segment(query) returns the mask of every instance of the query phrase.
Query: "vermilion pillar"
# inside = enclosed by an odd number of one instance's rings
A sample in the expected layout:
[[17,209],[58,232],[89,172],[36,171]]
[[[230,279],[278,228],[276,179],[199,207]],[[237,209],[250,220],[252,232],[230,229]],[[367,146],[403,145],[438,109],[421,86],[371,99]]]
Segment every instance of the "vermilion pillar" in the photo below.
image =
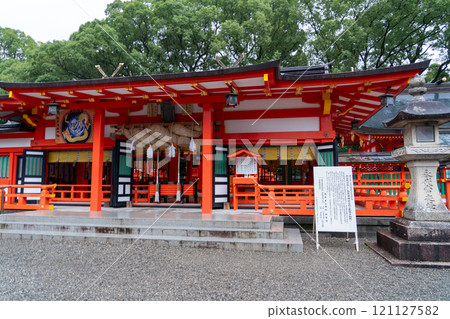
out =
[[90,211],[96,212],[101,211],[102,201],[102,186],[103,166],[104,136],[105,114],[105,109],[96,109],[95,113],[93,131],[93,149],[91,183],[91,194]]
[[36,116],[40,119],[38,124],[35,129],[34,135],[34,139],[37,140],[41,140],[45,139],[45,119],[43,118],[44,114],[43,110],[42,109],[38,109],[36,113]]
[[177,182],[178,178],[178,158],[180,154],[179,153],[179,148],[177,148],[175,156],[176,157],[170,158],[168,173],[168,180],[171,182]]
[[212,106],[212,103],[204,103],[203,106],[203,143],[202,166],[202,214],[208,214],[212,213],[213,189],[212,191],[213,184],[212,180],[213,176],[213,147],[212,143],[213,137]]

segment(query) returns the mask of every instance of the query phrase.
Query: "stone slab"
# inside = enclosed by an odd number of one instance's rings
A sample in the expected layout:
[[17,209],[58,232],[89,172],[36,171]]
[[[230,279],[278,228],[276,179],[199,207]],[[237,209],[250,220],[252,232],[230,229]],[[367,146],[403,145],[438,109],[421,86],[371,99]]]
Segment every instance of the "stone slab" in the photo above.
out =
[[118,242],[131,244],[137,241],[141,241],[149,244],[161,246],[207,248],[234,250],[268,251],[277,252],[303,252],[303,242],[299,230],[295,229],[286,229],[284,235],[284,239],[247,239],[233,238],[211,237],[162,236],[135,235],[123,234],[100,234],[44,231],[3,230],[0,234],[0,238],[12,238],[38,240],[44,240],[48,239],[57,240],[80,240],[100,242]]
[[413,267],[422,268],[450,268],[450,262],[441,262],[419,261],[415,261],[403,260],[396,258],[396,257],[377,245],[377,243],[366,243],[366,247],[367,246],[393,266]]
[[392,220],[390,226],[391,232],[397,236],[406,240],[413,241],[421,241],[444,242],[450,242],[450,222],[428,221],[416,221],[410,220],[403,218],[397,218]]
[[148,226],[157,223],[161,225],[201,227],[246,228],[270,229],[272,220],[272,216],[263,215],[256,213],[226,213],[221,211],[217,211],[211,214],[202,214],[200,210],[196,211],[179,209],[150,209],[146,208],[118,209],[112,208],[104,209],[100,212],[90,212],[89,208],[77,207],[58,207],[58,209],[43,211],[28,211],[10,214],[5,214],[0,216],[0,222],[5,221],[48,222],[71,223],[106,224],[127,225],[143,225]]
[[450,242],[433,242],[409,241],[395,235],[388,231],[379,231],[377,234],[377,243],[379,247],[385,250],[399,259],[404,260],[417,261],[450,262]]

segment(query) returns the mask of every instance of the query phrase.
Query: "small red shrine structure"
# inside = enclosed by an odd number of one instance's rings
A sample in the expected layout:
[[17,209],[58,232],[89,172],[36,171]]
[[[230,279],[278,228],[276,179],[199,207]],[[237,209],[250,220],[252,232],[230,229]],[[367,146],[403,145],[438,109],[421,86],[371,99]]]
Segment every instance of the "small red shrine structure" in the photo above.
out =
[[[258,210],[259,196],[258,197],[259,189],[258,185],[259,177],[258,173],[259,171],[259,165],[258,160],[262,156],[258,153],[243,149],[227,156],[229,158],[233,158],[235,161],[235,173],[232,181],[233,193],[233,206],[236,211],[238,207],[238,198],[243,196],[248,199],[250,193],[254,200],[255,210]],[[245,191],[241,191],[241,189],[245,189]],[[249,193],[248,189],[252,189]]]
[[[313,165],[337,165],[336,134],[344,135],[352,131],[352,120],[362,124],[381,108],[380,97],[389,88],[390,94],[397,95],[407,86],[410,79],[427,68],[429,61],[382,69],[336,73],[328,73],[328,65],[305,67],[281,68],[279,60],[260,64],[228,69],[142,76],[36,83],[14,83],[0,82],[0,87],[8,91],[8,95],[0,96],[0,118],[22,124],[19,128],[0,130],[0,185],[29,185],[57,183],[55,202],[73,201],[89,203],[91,211],[100,211],[104,202],[119,207],[131,202],[135,204],[154,202],[157,171],[161,196],[175,197],[179,172],[183,193],[188,196],[200,194],[203,213],[207,214],[227,201],[230,195],[228,155],[231,150],[243,146],[261,155],[257,177],[280,188],[294,184],[306,188],[311,181],[310,174]],[[230,91],[238,95],[238,104],[231,107],[225,102]],[[175,156],[167,157],[165,151],[172,145],[175,149]]]

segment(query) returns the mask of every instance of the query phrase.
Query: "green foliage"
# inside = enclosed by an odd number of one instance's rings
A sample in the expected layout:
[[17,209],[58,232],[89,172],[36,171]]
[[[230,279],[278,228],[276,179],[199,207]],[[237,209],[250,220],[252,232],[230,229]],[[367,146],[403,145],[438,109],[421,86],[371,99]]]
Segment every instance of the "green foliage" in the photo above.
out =
[[348,71],[352,66],[361,69],[388,67],[406,63],[414,63],[421,59],[428,58],[430,49],[439,47],[439,42],[442,35],[442,30],[448,28],[450,0],[380,0],[375,2],[371,0],[319,0],[315,1],[301,0],[307,14],[306,24],[312,35],[309,56],[310,60],[329,62],[335,60],[335,70]]
[[437,82],[435,81],[440,80],[445,77],[446,77],[448,82],[450,80],[448,70],[447,72],[447,67],[448,63],[446,63],[446,65],[434,63],[430,65],[427,71],[427,73],[425,77],[426,82]]
[[[37,44],[31,37],[27,36],[21,31],[8,28],[4,28],[0,27],[0,80],[5,81],[28,81],[29,77],[29,62],[26,57],[37,48]],[[1,95],[5,92],[0,92]]]
[[22,31],[16,30],[9,28],[4,28],[0,27],[0,60],[12,59],[23,60],[25,59],[28,51],[36,47],[37,44],[35,42],[31,37],[25,35]]
[[450,62],[450,31],[448,27],[450,19],[450,0],[226,0],[138,0],[124,1],[116,0],[107,6],[105,19],[85,23],[66,41],[57,41],[37,44],[21,31],[0,27],[0,81],[49,81],[94,78],[101,77],[94,65],[100,65],[107,74],[111,74],[120,62],[126,63],[117,76],[125,76],[216,69],[220,68],[214,58],[217,53],[224,63],[230,67],[244,52],[245,58],[241,65],[259,63],[280,58],[283,66],[290,66],[334,62],[333,71],[348,71],[352,68],[363,69],[386,67],[415,62],[429,57],[431,52],[439,52],[441,62],[428,73],[428,80],[435,81],[443,77]]

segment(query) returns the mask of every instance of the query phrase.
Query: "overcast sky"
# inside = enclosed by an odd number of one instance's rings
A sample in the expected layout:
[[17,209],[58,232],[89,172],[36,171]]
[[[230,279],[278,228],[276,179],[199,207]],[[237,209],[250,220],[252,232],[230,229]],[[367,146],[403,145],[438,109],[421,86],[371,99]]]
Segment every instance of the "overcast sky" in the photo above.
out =
[[56,40],[67,40],[72,33],[78,30],[79,26],[96,18],[102,20],[105,16],[104,12],[107,4],[113,2],[113,0],[0,0],[0,26],[21,30],[31,37],[36,41],[44,42]]

